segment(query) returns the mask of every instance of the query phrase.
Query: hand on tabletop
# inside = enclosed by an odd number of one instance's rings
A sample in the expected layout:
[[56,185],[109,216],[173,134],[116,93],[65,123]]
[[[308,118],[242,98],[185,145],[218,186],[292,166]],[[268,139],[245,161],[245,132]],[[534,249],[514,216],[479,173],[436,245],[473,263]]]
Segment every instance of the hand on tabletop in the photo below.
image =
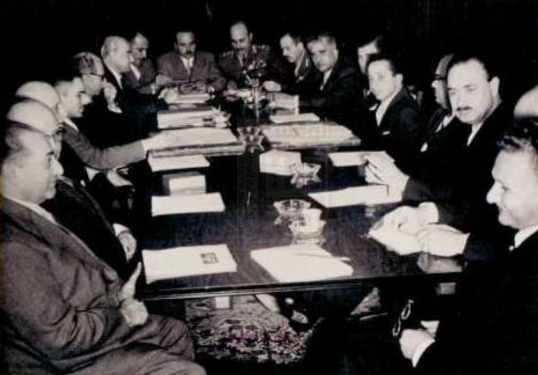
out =
[[429,225],[419,230],[417,237],[424,251],[438,256],[451,257],[463,253],[469,234],[464,233],[454,228],[447,225]]

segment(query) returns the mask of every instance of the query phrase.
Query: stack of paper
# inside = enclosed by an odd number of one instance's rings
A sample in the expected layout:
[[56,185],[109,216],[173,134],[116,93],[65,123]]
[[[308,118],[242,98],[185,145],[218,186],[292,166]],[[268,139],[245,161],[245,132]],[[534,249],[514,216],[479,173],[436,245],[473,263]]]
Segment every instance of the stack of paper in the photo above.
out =
[[299,106],[299,95],[292,95],[284,93],[271,93],[271,103],[274,108],[281,109],[293,110],[295,114],[298,114]]
[[353,137],[352,132],[348,129],[339,125],[319,123],[320,124],[308,124],[292,125],[272,126],[263,131],[271,143],[275,143],[299,145],[306,145],[310,144],[314,145],[319,144],[329,144],[343,141]]
[[193,172],[185,172],[165,175],[163,178],[164,190],[169,195],[198,195],[206,193],[206,186],[205,177],[202,173],[191,171]]
[[185,247],[180,247],[163,250],[143,250],[142,253],[146,278],[148,283],[159,280],[176,278],[190,276],[202,275],[237,271],[237,265],[227,246],[223,244],[221,245],[212,245]]
[[345,263],[339,257],[334,257],[328,252],[317,245],[309,244],[303,245],[295,245],[251,251],[251,258],[268,272],[273,277],[280,282],[295,282],[323,280],[353,275],[353,268]]
[[180,95],[178,99],[175,103],[178,104],[203,104],[207,102],[211,97],[208,93],[192,93],[188,94],[184,94]]
[[205,123],[211,123],[214,115],[219,112],[215,108],[208,106],[200,106],[202,107],[172,109],[172,110],[159,111],[157,116],[158,128],[163,129],[188,126],[201,126]]
[[304,114],[281,115],[270,115],[270,121],[275,124],[293,123],[304,122],[319,122],[320,118],[316,114],[312,113],[302,113]]
[[174,147],[188,147],[197,146],[216,145],[235,144],[240,142],[229,129],[205,128],[189,128],[187,129],[169,130],[168,133],[178,140]]
[[276,150],[272,150],[265,153],[260,156],[260,172],[265,173],[283,176],[292,176],[295,170],[301,163],[301,154],[298,152],[289,152]]
[[405,255],[422,251],[421,247],[415,235],[410,234],[382,223],[382,224],[369,230],[369,236],[384,245],[390,250],[397,252],[398,254]]
[[211,193],[209,194],[178,196],[156,196],[152,197],[152,215],[154,216],[180,214],[213,212],[223,212],[225,207],[220,193]]
[[154,157],[151,153],[148,157],[148,163],[150,167],[153,172],[173,170],[190,169],[201,168],[205,168],[209,166],[209,161],[202,155],[177,156],[173,157]]
[[310,193],[309,196],[317,202],[325,207],[330,208],[350,206],[363,204],[369,205],[395,203],[401,201],[401,195],[390,194],[386,185],[368,185],[364,186],[352,187],[339,190],[315,193]]
[[335,167],[344,167],[357,166],[364,165],[367,161],[366,156],[374,155],[379,158],[388,162],[393,162],[394,160],[384,151],[357,151],[355,152],[339,152],[329,153],[329,157]]

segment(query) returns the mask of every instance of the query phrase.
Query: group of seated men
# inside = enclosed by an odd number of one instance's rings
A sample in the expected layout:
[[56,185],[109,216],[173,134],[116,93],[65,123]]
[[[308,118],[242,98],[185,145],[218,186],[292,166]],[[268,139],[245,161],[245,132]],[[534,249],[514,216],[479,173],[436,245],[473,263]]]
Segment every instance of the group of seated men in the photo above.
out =
[[[444,56],[439,62],[432,83],[438,108],[426,121],[414,96],[407,90],[398,60],[383,50],[380,37],[358,46],[358,65],[340,55],[334,36],[324,31],[306,40],[291,32],[280,37],[281,54],[290,64],[281,63],[268,46],[252,44],[253,37],[244,21],[230,27],[232,50],[215,59],[211,53],[197,51],[194,31],[184,29],[176,34],[175,50],[159,57],[156,70],[147,55],[149,41],[139,32],[130,39],[112,35],[105,39],[99,55],[81,51],[52,82],[32,81],[21,85],[5,118],[1,161],[2,229],[0,257],[2,301],[4,364],[9,374],[204,374],[203,368],[193,362],[194,354],[187,328],[178,320],[149,315],[143,302],[136,299],[135,291],[141,265],[137,264],[137,242],[114,206],[120,189],[133,183],[117,169],[145,160],[148,150],[173,145],[175,140],[165,133],[154,134],[156,113],[175,101],[179,92],[213,92],[259,85],[266,91],[299,94],[301,108],[349,127],[361,138],[366,149],[385,150],[395,161],[370,156],[366,170],[366,181],[384,184],[401,193],[404,201],[411,203],[388,214],[383,220],[417,233],[424,251],[444,256],[462,255],[466,261],[454,315],[441,322],[438,330],[405,329],[399,341],[402,353],[394,353],[394,343],[375,347],[378,361],[367,356],[370,346],[360,344],[367,335],[358,336],[360,351],[350,353],[343,371],[353,371],[358,365],[360,374],[376,373],[471,374],[485,373],[526,374],[538,373],[538,234],[538,108],[535,89],[521,97],[515,113],[526,118],[512,128],[514,110],[500,99],[501,80],[489,58],[476,53],[457,53]],[[384,359],[385,349],[393,351],[394,361]]]

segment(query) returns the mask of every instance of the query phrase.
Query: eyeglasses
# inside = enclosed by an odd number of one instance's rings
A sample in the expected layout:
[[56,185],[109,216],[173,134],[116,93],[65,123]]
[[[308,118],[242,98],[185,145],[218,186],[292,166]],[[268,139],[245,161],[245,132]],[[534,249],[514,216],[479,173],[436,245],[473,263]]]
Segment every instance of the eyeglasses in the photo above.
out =
[[409,299],[398,317],[397,320],[392,329],[392,335],[394,339],[398,339],[400,336],[402,331],[403,323],[407,321],[410,317],[412,312],[412,307],[414,303],[414,300],[410,299]]

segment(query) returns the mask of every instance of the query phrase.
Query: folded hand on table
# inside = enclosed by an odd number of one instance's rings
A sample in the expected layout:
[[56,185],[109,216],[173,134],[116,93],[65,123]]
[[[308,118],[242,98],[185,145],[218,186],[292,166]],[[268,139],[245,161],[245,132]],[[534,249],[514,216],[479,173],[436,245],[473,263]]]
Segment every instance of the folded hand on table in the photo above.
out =
[[138,300],[132,299],[127,299],[122,302],[120,307],[120,311],[126,321],[128,326],[133,327],[145,324],[147,320],[148,316],[148,312],[144,304]]
[[437,221],[437,210],[435,205],[431,202],[424,202],[417,207],[405,206],[400,207],[386,214],[382,219],[383,224],[395,229],[399,230],[408,234],[416,235],[422,227]]
[[114,187],[118,187],[133,186],[132,183],[120,175],[117,171],[113,170],[109,170],[108,172],[107,170],[106,176],[108,180]]
[[392,161],[388,161],[387,159],[374,154],[364,156],[368,163],[367,162],[365,173],[366,182],[386,185],[398,192],[403,192],[409,179],[409,177],[400,170]]
[[451,257],[463,253],[469,234],[464,233],[454,228],[447,225],[429,225],[419,230],[417,237],[424,251],[439,256]]

